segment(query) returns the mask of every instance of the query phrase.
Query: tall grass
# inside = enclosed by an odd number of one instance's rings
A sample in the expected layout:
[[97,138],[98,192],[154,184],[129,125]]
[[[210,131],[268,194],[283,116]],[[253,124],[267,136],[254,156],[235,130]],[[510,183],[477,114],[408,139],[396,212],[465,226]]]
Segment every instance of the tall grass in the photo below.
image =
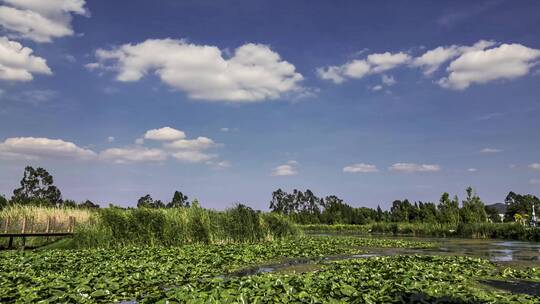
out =
[[[21,233],[23,229],[23,222],[25,226],[24,232],[28,233],[37,232],[45,232],[48,226],[49,232],[67,232],[70,227],[70,217],[74,220],[74,224],[86,224],[90,220],[93,211],[85,209],[59,208],[32,206],[10,206],[0,211],[0,233]],[[43,245],[49,242],[57,240],[58,238],[31,237],[26,239],[26,245],[30,247],[39,246]],[[7,247],[8,242],[8,238],[0,238],[0,247]],[[15,246],[19,246],[22,241],[22,238],[15,238]]]
[[75,247],[111,247],[131,245],[168,246],[197,243],[255,242],[265,240],[282,238],[299,234],[300,230],[291,222],[281,215],[258,212],[242,205],[223,211],[214,211],[195,206],[188,208],[158,209],[131,209],[107,208],[95,213],[87,224],[77,226],[74,241]]

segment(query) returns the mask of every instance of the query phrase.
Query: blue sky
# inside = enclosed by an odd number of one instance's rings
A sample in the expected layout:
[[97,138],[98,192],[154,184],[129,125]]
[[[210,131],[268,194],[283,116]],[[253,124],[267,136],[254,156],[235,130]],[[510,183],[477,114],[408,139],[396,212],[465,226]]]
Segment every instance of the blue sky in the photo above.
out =
[[0,192],[9,197],[20,180],[25,164],[48,168],[66,198],[132,206],[145,193],[168,202],[175,189],[200,200],[204,206],[223,209],[238,201],[265,210],[274,189],[311,188],[317,195],[338,195],[354,206],[388,207],[394,199],[437,201],[443,191],[463,196],[464,188],[471,184],[486,202],[501,202],[509,191],[540,195],[540,3],[536,1],[418,1],[414,2],[304,1],[159,1],[159,6],[150,1],[2,0],[0,10]]

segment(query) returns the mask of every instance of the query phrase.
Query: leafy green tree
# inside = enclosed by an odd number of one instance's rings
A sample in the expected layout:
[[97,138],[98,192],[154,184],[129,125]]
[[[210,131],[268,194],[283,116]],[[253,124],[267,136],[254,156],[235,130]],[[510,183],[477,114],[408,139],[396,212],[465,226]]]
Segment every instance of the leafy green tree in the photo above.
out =
[[535,211],[538,217],[540,214],[540,202],[539,198],[533,195],[529,194],[523,195],[517,194],[513,192],[509,192],[505,200],[507,208],[505,215],[504,220],[508,222],[510,221],[514,221],[516,214],[520,214],[522,219],[526,215],[532,214],[532,207],[534,203]]
[[466,190],[467,195],[466,199],[462,203],[462,207],[460,211],[461,218],[464,223],[481,223],[487,221],[487,215],[485,210],[485,206],[479,197],[474,193],[472,188],[468,187]]
[[21,187],[14,190],[12,200],[16,204],[26,204],[43,205],[57,207],[61,206],[62,202],[61,192],[54,184],[53,176],[49,174],[46,170],[40,167],[36,169],[28,165],[25,169],[23,177],[20,183]]
[[437,207],[434,203],[430,202],[425,203],[421,202],[419,202],[418,207],[418,221],[428,223],[433,223],[437,221],[438,215]]
[[406,199],[402,201],[400,200],[395,200],[392,204],[391,211],[390,209],[391,215],[391,220],[394,222],[408,222],[410,218],[411,210],[412,212],[413,207],[410,202]]
[[63,201],[62,207],[69,208],[75,208],[77,207],[77,203],[73,200],[69,199],[67,199]]
[[485,211],[490,222],[496,223],[501,222],[501,218],[499,215],[497,208],[490,206],[485,206]]
[[152,208],[157,208],[157,209],[161,208],[165,208],[167,206],[160,200],[156,200],[151,204]]
[[456,195],[453,200],[450,200],[449,196],[450,195],[446,192],[441,195],[439,206],[438,204],[440,221],[444,223],[452,224],[454,225],[458,225],[460,220],[459,200]]
[[2,195],[0,195],[0,210],[8,206],[8,202],[9,203],[7,199]]
[[137,206],[137,208],[152,208],[153,206],[153,200],[150,194],[148,194],[138,199]]
[[100,207],[98,204],[96,204],[89,200],[86,200],[86,201],[80,204],[79,203],[79,208],[88,209],[96,209]]
[[167,204],[167,208],[174,208],[189,207],[190,204],[188,200],[188,196],[184,195],[183,193],[179,191],[175,191],[172,200]]
[[377,206],[376,215],[376,221],[379,222],[385,221],[385,215],[383,211],[380,206],[380,205]]

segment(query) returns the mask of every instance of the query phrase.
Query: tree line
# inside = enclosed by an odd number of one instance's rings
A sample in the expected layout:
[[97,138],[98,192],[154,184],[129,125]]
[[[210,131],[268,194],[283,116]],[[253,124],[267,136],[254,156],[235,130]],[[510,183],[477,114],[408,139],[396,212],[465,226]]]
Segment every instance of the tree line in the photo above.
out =
[[318,197],[310,190],[303,191],[295,189],[290,194],[280,189],[273,192],[269,207],[271,211],[286,215],[296,222],[302,224],[365,224],[375,222],[441,223],[457,225],[463,223],[502,222],[520,221],[525,224],[534,204],[538,215],[540,208],[540,200],[534,195],[522,195],[510,192],[505,199],[506,211],[503,218],[499,215],[499,211],[492,206],[486,206],[472,188],[468,186],[465,199],[460,202],[456,194],[452,199],[447,192],[442,194],[438,203],[421,201],[412,203],[407,199],[393,201],[390,210],[383,211],[379,205],[376,209],[364,207],[353,207],[334,195],[323,197]]
[[[89,200],[78,203],[73,200],[62,198],[62,194],[59,188],[54,185],[54,177],[45,169],[40,167],[36,168],[30,166],[26,166],[20,183],[20,187],[15,189],[12,196],[9,200],[0,194],[0,210],[10,205],[26,205],[61,208],[99,208],[99,205]],[[148,194],[140,198],[137,203],[137,208],[170,208],[189,207],[191,203],[189,202],[188,197],[179,191],[175,191],[171,201],[165,204],[160,200],[155,200]]]

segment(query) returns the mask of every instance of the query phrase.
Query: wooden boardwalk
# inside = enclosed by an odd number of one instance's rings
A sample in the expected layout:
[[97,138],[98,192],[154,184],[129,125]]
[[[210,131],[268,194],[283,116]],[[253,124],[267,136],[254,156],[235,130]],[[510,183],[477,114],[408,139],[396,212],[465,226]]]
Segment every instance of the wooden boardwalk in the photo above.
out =
[[45,229],[40,231],[31,229],[35,227],[28,227],[27,222],[27,218],[22,218],[22,222],[21,225],[14,225],[20,228],[16,231],[13,231],[13,224],[9,218],[5,220],[4,227],[3,231],[0,231],[0,238],[9,238],[8,245],[7,249],[13,249],[13,242],[15,238],[22,238],[22,249],[24,249],[26,242],[26,238],[31,237],[70,237],[74,235],[75,218],[70,215],[68,222],[67,227],[57,227],[56,219],[48,217]]

